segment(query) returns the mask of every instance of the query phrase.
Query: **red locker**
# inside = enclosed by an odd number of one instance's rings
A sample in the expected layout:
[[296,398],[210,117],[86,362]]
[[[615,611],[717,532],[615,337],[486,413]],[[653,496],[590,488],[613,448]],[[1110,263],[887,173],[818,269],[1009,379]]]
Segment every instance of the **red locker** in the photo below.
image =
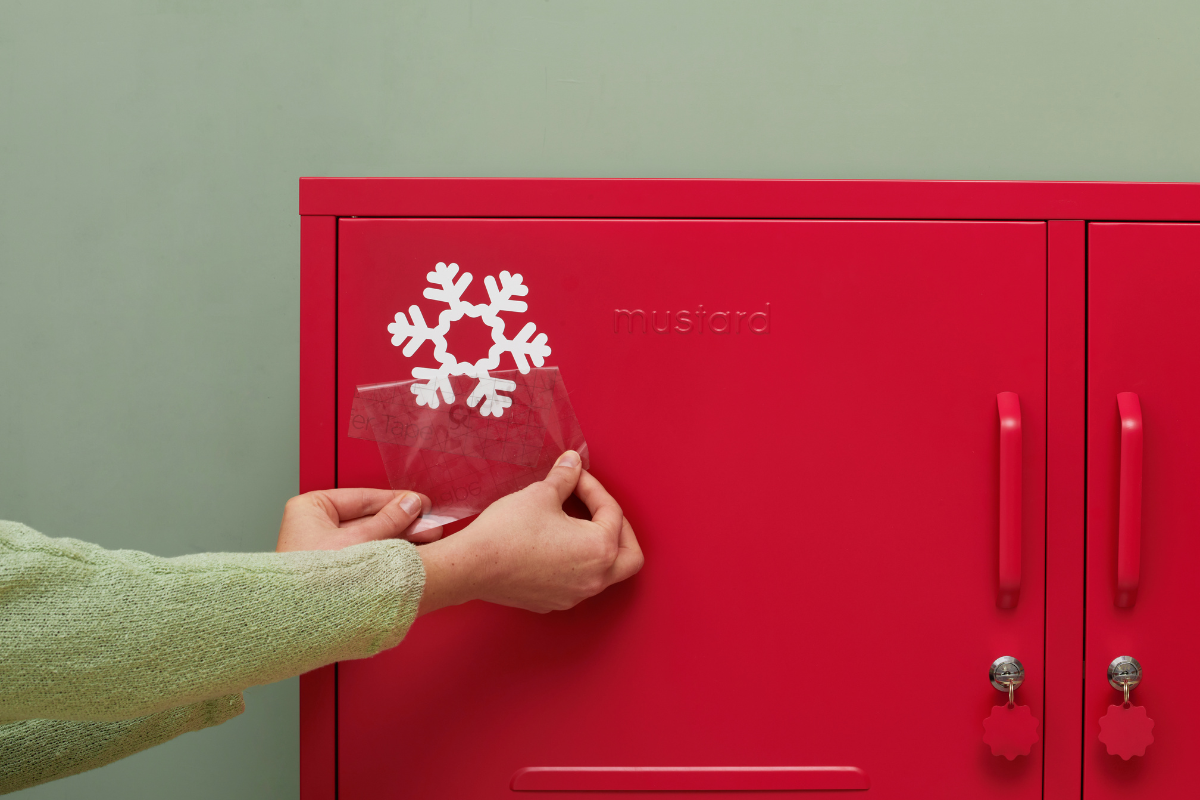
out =
[[[422,618],[399,647],[371,659],[328,667],[302,678],[302,792],[305,799],[360,798],[637,797],[865,792],[872,797],[1178,797],[1187,760],[1186,645],[1170,634],[1200,600],[1188,577],[1187,404],[1191,226],[1110,224],[1109,220],[1200,220],[1200,185],[902,182],[303,179],[301,486],[388,485],[375,444],[346,436],[355,385],[408,379],[413,366],[434,366],[429,351],[403,357],[386,326],[414,303],[430,319],[442,308],[422,295],[435,263],[452,261],[475,277],[467,299],[482,302],[484,276],[521,273],[529,309],[509,320],[545,332],[588,440],[594,471],[622,503],[647,553],[643,573],[566,613],[538,616],[476,602]],[[1133,608],[1113,607],[1121,467],[1116,392],[1138,393],[1145,427],[1142,582]],[[1122,696],[1109,687],[1103,669],[1116,654],[1140,658],[1148,677],[1131,695],[1158,721],[1147,754],[1124,761],[1098,741],[1100,715]],[[1007,699],[988,682],[988,666],[1000,655],[1020,658],[1026,677],[1015,698],[1038,722],[1036,744],[1010,761],[985,744],[984,719]],[[488,342],[482,322],[452,329],[451,349],[475,352]]]

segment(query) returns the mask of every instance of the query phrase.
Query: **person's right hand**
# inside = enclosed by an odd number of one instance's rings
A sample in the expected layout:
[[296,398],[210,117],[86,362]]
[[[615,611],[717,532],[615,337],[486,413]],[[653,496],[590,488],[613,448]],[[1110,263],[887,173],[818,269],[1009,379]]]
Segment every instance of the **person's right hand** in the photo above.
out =
[[[622,510],[595,477],[582,470],[579,455],[572,450],[563,454],[545,479],[495,502],[467,527],[453,536],[418,547],[426,569],[426,584],[418,614],[476,599],[539,612],[568,609],[608,587],[637,573],[643,565],[643,556],[633,531]],[[587,505],[593,519],[584,521],[566,515],[561,506],[573,492]]]

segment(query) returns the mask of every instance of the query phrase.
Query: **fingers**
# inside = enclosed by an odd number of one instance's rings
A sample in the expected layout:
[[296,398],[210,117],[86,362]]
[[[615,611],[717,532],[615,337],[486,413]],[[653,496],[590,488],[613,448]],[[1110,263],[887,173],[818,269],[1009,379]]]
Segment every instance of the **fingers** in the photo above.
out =
[[415,492],[406,491],[398,493],[372,516],[358,520],[356,524],[342,527],[342,534],[359,542],[371,541],[401,537],[420,519],[421,515],[431,507],[430,499]]
[[608,574],[608,585],[619,582],[631,577],[640,571],[644,563],[644,556],[631,526],[627,520],[622,520],[617,556]]
[[593,522],[601,526],[612,535],[616,535],[622,530],[623,512],[613,497],[609,494],[595,477],[586,471],[582,471],[574,491],[577,495],[586,505],[592,517]]
[[561,455],[555,465],[550,471],[544,482],[553,487],[557,493],[560,505],[574,492],[582,471],[581,462],[579,454],[571,449]]
[[592,515],[592,522],[601,526],[608,533],[618,538],[617,555],[607,574],[606,586],[622,581],[637,573],[643,565],[644,557],[631,525],[625,518],[619,505],[598,480],[588,472],[583,471],[575,492],[587,506]]
[[435,541],[441,539],[444,533],[442,525],[438,524],[435,517],[421,516],[412,523],[404,532],[401,537],[411,542],[420,544]]
[[363,488],[343,488],[325,490],[309,493],[326,502],[322,503],[331,514],[336,514],[332,518],[334,522],[353,520],[377,513],[397,497],[397,493],[390,490]]

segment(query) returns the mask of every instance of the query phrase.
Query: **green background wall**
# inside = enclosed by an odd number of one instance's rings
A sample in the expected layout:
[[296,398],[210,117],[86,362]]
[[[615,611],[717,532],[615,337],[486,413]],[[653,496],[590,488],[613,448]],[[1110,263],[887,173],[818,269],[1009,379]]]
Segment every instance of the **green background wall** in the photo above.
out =
[[[635,0],[484,2],[209,0],[80,1],[0,0],[0,518],[20,519],[46,532],[163,554],[272,548],[282,504],[296,486],[298,263],[297,177],[304,175],[1200,180],[1199,6],[1192,0],[1138,2],[704,1]],[[289,798],[297,795],[297,684],[295,680],[249,691],[244,717],[88,774],[28,791],[28,798]]]

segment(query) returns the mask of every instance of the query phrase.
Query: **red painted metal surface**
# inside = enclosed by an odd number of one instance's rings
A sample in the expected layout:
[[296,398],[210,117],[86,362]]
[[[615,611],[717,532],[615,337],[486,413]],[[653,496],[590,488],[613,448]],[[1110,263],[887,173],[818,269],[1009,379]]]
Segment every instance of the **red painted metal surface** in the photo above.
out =
[[1044,797],[1048,800],[1079,800],[1081,791],[1080,761],[1083,709],[1084,589],[1085,420],[1086,392],[1085,381],[1086,225],[1079,220],[1055,220],[1048,223],[1047,485],[1045,713],[1042,729],[1044,741]]
[[[1084,797],[1090,800],[1194,796],[1195,754],[1200,747],[1200,702],[1195,681],[1200,645],[1191,633],[1193,621],[1200,617],[1200,593],[1197,589],[1200,541],[1195,532],[1200,514],[1200,417],[1195,408],[1200,391],[1200,340],[1197,336],[1196,310],[1200,305],[1200,226],[1173,224],[1096,224],[1089,226],[1089,363],[1087,599],[1087,660],[1084,729]],[[1136,604],[1126,608],[1116,606],[1121,492],[1122,428],[1116,395],[1121,392],[1137,393],[1144,422],[1140,579]],[[1101,741],[1099,720],[1123,697],[1107,683],[1106,669],[1112,658],[1129,655],[1140,661],[1145,674],[1132,699],[1154,720],[1153,743],[1143,755],[1125,759],[1109,754]]]
[[825,791],[862,791],[870,788],[869,776],[862,770],[853,767],[635,767],[531,767],[518,770],[511,779],[511,790],[522,792],[717,792],[724,794],[735,792],[766,792],[779,793]]
[[1200,220],[1200,184],[1158,183],[966,181],[699,180],[363,178],[301,178],[300,183],[300,214],[352,216],[678,217],[739,218],[1018,219]]
[[332,217],[301,217],[300,310],[300,333],[299,438],[300,456],[299,490],[303,492],[333,487],[337,436],[335,430],[336,331],[336,301],[337,283],[336,244],[337,220]]
[[[299,492],[334,487],[336,450],[335,418],[336,334],[336,219],[332,217],[303,217],[301,221],[300,309],[299,464]],[[302,800],[332,800],[336,795],[335,777],[336,773],[336,667],[331,665],[300,676],[300,784]]]
[[[339,411],[347,409],[355,384],[403,378],[416,363],[392,347],[385,327],[395,313],[416,302],[429,319],[440,309],[421,299],[427,271],[439,260],[454,260],[478,278],[506,269],[526,276],[530,319],[546,332],[587,435],[596,472],[622,501],[646,548],[645,572],[568,613],[540,616],[483,604],[444,610],[418,623],[402,646],[369,660],[343,663],[339,675],[339,783],[342,798],[497,798],[510,796],[509,777],[525,766],[853,766],[870,773],[872,795],[905,798],[932,791],[965,797],[1035,798],[1041,794],[1041,743],[1013,762],[990,755],[979,724],[997,700],[986,667],[1000,654],[1016,655],[1028,669],[1020,700],[1042,717],[1046,395],[1046,227],[1043,223],[492,220],[342,220],[339,229]],[[996,608],[1000,462],[996,393],[1020,394],[1023,432],[1023,595],[1016,609]],[[387,485],[374,444],[346,439],[339,416],[339,484]],[[485,339],[486,331],[467,331],[456,347]],[[913,680],[917,664],[933,672]]]
[[1022,436],[1020,402],[1015,392],[1001,392],[997,396],[1000,429],[999,434],[1000,447],[998,504],[999,554],[999,566],[997,604],[1000,608],[1015,608],[1019,600],[1021,585],[1021,542],[1022,538],[1021,515],[1022,491]]

